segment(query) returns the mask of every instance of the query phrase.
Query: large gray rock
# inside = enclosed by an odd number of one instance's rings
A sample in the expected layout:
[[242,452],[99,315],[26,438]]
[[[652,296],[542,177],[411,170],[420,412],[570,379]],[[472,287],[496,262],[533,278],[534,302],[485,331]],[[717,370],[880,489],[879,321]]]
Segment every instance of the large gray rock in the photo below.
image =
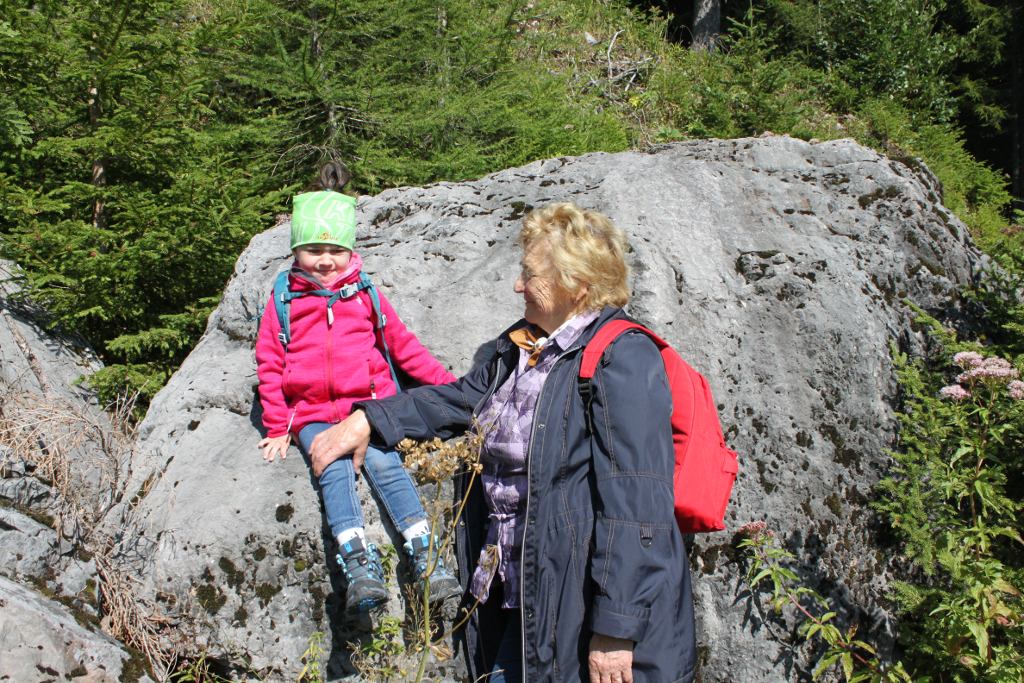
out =
[[[75,617],[64,607],[21,585],[0,576],[0,680],[22,683],[42,683],[60,680],[71,680],[77,683],[117,683],[122,677],[125,661],[133,658],[120,645],[81,616]],[[138,673],[129,680],[140,680]],[[138,667],[139,663],[133,661],[132,666]],[[144,675],[141,680],[150,681]]]
[[[47,312],[15,296],[20,290],[6,261],[0,265],[0,553],[0,680],[45,681],[60,677],[86,682],[117,681],[122,671],[121,659],[133,659],[99,629],[95,606],[96,566],[82,546],[90,541],[89,530],[119,493],[117,471],[127,469],[131,451],[128,437],[116,433],[90,390],[74,382],[103,366],[85,341],[76,335],[47,329]],[[7,578],[32,584],[47,592],[46,597]]]
[[77,335],[45,329],[47,314],[36,306],[15,296],[21,289],[13,276],[11,264],[0,260],[0,382],[12,391],[27,391],[57,397],[80,404],[95,403],[94,398],[86,388],[74,385],[77,379],[102,367],[101,362],[86,341]]
[[[711,383],[730,444],[740,453],[741,470],[728,515],[728,531],[697,538],[692,552],[703,680],[774,681],[803,679],[815,657],[804,646],[788,644],[786,617],[768,624],[742,584],[742,561],[732,538],[742,524],[764,518],[798,556],[797,573],[841,604],[884,647],[891,637],[890,616],[878,599],[887,591],[890,556],[873,542],[867,499],[886,466],[896,427],[892,408],[897,391],[890,359],[889,340],[916,354],[927,341],[900,300],[906,297],[953,325],[970,324],[955,291],[976,277],[983,262],[962,224],[939,204],[939,183],[918,161],[892,161],[847,139],[812,145],[793,138],[689,142],[653,150],[541,161],[471,182],[396,189],[360,199],[358,248],[370,273],[416,335],[458,375],[486,355],[487,342],[522,315],[522,302],[512,289],[521,251],[514,245],[523,213],[551,201],[569,201],[605,212],[630,237],[634,295],[630,312],[670,341]],[[209,645],[226,658],[245,651],[255,669],[271,668],[293,678],[313,630],[332,629],[334,676],[345,658],[344,644],[368,625],[345,621],[330,609],[336,602],[327,579],[320,507],[299,454],[270,465],[255,450],[261,431],[253,341],[274,277],[288,262],[288,225],[283,223],[251,240],[198,347],[154,401],[140,431],[147,464],[136,469],[136,480],[153,484],[137,509],[136,542],[131,548],[151,592],[175,615],[209,624]],[[361,489],[373,541],[390,542],[366,488]],[[388,609],[401,617],[403,606],[396,598]]]

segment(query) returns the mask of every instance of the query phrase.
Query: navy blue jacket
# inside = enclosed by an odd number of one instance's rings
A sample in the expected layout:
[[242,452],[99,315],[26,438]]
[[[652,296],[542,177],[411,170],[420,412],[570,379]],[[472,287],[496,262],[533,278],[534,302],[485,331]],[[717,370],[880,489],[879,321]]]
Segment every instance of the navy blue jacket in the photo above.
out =
[[[524,682],[589,682],[589,642],[594,632],[635,641],[633,665],[635,683],[692,682],[695,663],[695,633],[687,554],[673,514],[673,455],[670,419],[671,396],[660,352],[644,334],[626,333],[607,350],[594,376],[593,433],[588,432],[577,382],[582,349],[605,321],[627,317],[619,308],[606,308],[554,365],[542,389],[536,409],[528,453],[529,484],[521,569],[524,658]],[[464,433],[486,400],[512,374],[520,354],[506,332],[497,340],[495,356],[453,384],[416,388],[379,401],[361,403],[375,432],[374,441],[392,447],[404,439],[447,438]],[[491,670],[501,637],[500,588],[494,589],[487,604],[480,605],[461,634],[472,681]],[[480,479],[475,479],[457,529],[459,572],[464,587],[468,584],[486,537],[488,514]],[[469,476],[457,477],[456,496],[461,496]],[[508,331],[526,325],[522,320]]]

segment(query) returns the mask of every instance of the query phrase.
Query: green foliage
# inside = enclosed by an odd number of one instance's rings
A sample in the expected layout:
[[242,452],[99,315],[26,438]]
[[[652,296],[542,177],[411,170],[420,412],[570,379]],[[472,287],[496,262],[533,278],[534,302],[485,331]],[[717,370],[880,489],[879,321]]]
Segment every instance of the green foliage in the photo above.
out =
[[933,0],[826,0],[818,5],[817,22],[809,41],[808,62],[827,74],[829,98],[837,110],[855,111],[874,99],[893,102],[911,112],[924,114],[921,120],[947,122],[955,114],[955,98],[945,74],[956,55],[957,46],[946,31],[938,29],[935,14],[942,4]]
[[291,0],[259,0],[258,11],[272,21],[260,27],[232,70],[236,80],[266,93],[292,127],[287,148],[279,150],[285,163],[297,168],[326,156],[350,159],[358,189],[375,193],[386,187],[472,178],[541,158],[601,150],[619,151],[629,146],[624,128],[613,116],[599,113],[595,96],[566,99],[564,83],[544,71],[542,64],[514,64],[512,46],[517,26],[514,17],[524,4],[481,3],[468,0],[446,0],[436,5],[386,1],[295,2]]
[[893,353],[899,379],[908,395],[906,411],[898,416],[903,426],[901,452],[890,453],[894,461],[891,474],[877,485],[883,496],[874,506],[888,517],[905,542],[904,552],[931,577],[927,581],[897,584],[896,597],[904,613],[902,643],[914,664],[939,680],[1002,682],[1019,681],[1024,674],[1024,621],[1020,588],[1024,583],[1020,511],[1024,497],[1024,459],[1021,448],[1024,414],[1019,396],[1024,396],[1024,384],[1014,378],[1020,373],[1000,356],[983,357],[977,345],[960,343],[934,320],[922,315],[919,321],[928,324],[943,347],[941,358],[953,356],[957,381],[935,394],[944,381],[942,372],[928,372],[921,363],[912,363],[894,347]]
[[302,656],[304,666],[298,677],[299,683],[324,683],[326,680],[325,672],[322,668],[322,661],[327,653],[323,647],[324,636],[322,632],[316,631],[309,636],[309,643],[307,649]]
[[17,143],[0,147],[0,254],[20,264],[28,293],[54,315],[53,323],[78,329],[94,343],[110,367],[94,379],[104,401],[127,388],[151,397],[194,345],[239,252],[253,235],[265,229],[285,198],[279,183],[268,181],[269,162],[259,154],[275,131],[273,117],[238,128],[218,81],[218,66],[209,46],[230,44],[238,21],[230,12],[197,17],[183,0],[44,3],[30,7],[4,0],[1,14],[9,30],[0,33],[0,71],[3,75],[4,105],[23,111],[32,131],[8,127],[7,138]]
[[[786,606],[792,605],[802,617],[799,633],[805,639],[822,638],[829,646],[812,673],[815,680],[837,663],[841,666],[843,677],[847,683],[859,683],[864,680],[873,683],[912,683],[912,679],[900,663],[887,667],[882,664],[872,646],[856,638],[858,627],[854,624],[844,632],[834,624],[838,612],[832,611],[828,601],[815,591],[804,586],[790,586],[799,579],[794,572],[781,564],[796,557],[791,553],[775,546],[774,533],[761,521],[745,525],[742,530],[747,536],[737,547],[749,548],[748,557],[750,561],[746,578],[752,597],[759,592],[757,586],[767,579],[772,582],[772,595],[767,604],[775,615],[781,614]],[[811,610],[822,612],[816,615]]]
[[394,617],[382,617],[374,629],[369,640],[359,646],[355,658],[360,673],[368,680],[392,681],[405,680],[407,672],[401,665],[406,649],[402,643],[403,637],[402,621]]
[[717,55],[680,50],[669,52],[669,63],[652,76],[651,89],[657,94],[655,112],[674,122],[690,136],[727,138],[757,135],[765,131],[796,134],[812,132],[807,123],[812,119],[820,75],[785,55],[775,53],[776,35],[764,22],[760,12],[751,6],[743,22],[734,21],[729,34],[724,37],[721,53]]
[[1018,212],[1017,222],[1018,227],[1001,231],[998,238],[988,249],[999,267],[990,269],[983,280],[967,294],[983,306],[989,323],[988,337],[1007,357],[1020,357],[1024,352],[1024,300],[1020,297],[1021,282],[1024,277],[1024,237],[1019,224],[1024,224],[1024,216]]

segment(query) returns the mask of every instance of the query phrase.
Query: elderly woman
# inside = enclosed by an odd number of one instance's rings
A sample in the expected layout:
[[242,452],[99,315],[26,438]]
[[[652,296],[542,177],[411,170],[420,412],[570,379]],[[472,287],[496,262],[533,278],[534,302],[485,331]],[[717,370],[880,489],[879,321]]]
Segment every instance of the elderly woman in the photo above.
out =
[[596,391],[587,417],[577,383],[582,350],[603,324],[622,317],[629,296],[624,234],[599,213],[557,202],[527,215],[519,239],[524,251],[514,290],[524,298],[525,317],[497,339],[495,356],[453,384],[417,388],[383,400],[357,404],[350,418],[318,436],[311,447],[315,471],[351,453],[357,470],[369,441],[392,448],[404,439],[448,438],[470,429],[477,415],[487,428],[481,480],[475,481],[457,528],[457,546],[466,602],[481,602],[462,632],[472,681],[490,672],[490,683],[529,681],[612,683],[689,683],[694,676],[695,646],[691,589],[685,545],[673,517],[673,448],[670,418],[672,401],[663,361],[654,343],[645,334],[624,334],[608,349],[592,380]]

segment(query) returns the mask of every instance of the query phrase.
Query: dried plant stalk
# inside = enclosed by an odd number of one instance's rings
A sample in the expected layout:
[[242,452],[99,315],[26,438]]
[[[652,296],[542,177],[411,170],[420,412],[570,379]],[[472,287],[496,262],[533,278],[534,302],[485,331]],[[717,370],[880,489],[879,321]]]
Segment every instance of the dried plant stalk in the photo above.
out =
[[[6,470],[17,462],[24,463],[34,476],[50,486],[57,497],[48,513],[55,519],[54,527],[60,534],[78,543],[84,542],[107,511],[122,499],[122,473],[128,470],[135,448],[134,428],[130,420],[134,399],[118,401],[109,413],[97,414],[62,398],[15,390],[0,382],[0,445],[7,447],[0,454],[0,470]],[[92,476],[98,490],[88,491],[81,483],[86,476]]]
[[[465,489],[468,494],[474,480],[482,470],[480,462],[486,429],[476,423],[465,437],[445,442],[438,438],[420,443],[407,439],[397,446],[403,454],[404,465],[419,485],[434,485],[433,497],[423,500],[432,536],[440,541],[428,551],[427,576],[432,573],[442,557],[451,556],[451,542],[454,536],[454,527],[466,502],[466,495],[460,500],[445,499],[447,489],[443,486],[459,476],[470,477]],[[431,605],[429,577],[423,592],[422,600],[415,600],[411,590],[408,599],[411,615],[406,634],[412,639],[408,648],[397,646],[395,633],[380,633],[368,647],[357,648],[352,661],[364,676],[371,676],[377,680],[403,680],[422,681],[431,652],[439,662],[453,657],[453,652],[444,642],[451,634],[453,629],[437,637],[434,628],[441,605]],[[464,614],[458,625],[463,624],[475,608],[476,604]],[[409,663],[416,668],[413,677],[408,679]]]
[[95,556],[99,580],[99,596],[104,615],[101,621],[101,626],[105,632],[142,652],[150,663],[157,680],[167,680],[177,663],[181,653],[175,648],[168,646],[166,637],[172,626],[170,620],[162,617],[141,597],[136,586],[141,585],[140,581],[115,567],[108,557],[99,554]]

